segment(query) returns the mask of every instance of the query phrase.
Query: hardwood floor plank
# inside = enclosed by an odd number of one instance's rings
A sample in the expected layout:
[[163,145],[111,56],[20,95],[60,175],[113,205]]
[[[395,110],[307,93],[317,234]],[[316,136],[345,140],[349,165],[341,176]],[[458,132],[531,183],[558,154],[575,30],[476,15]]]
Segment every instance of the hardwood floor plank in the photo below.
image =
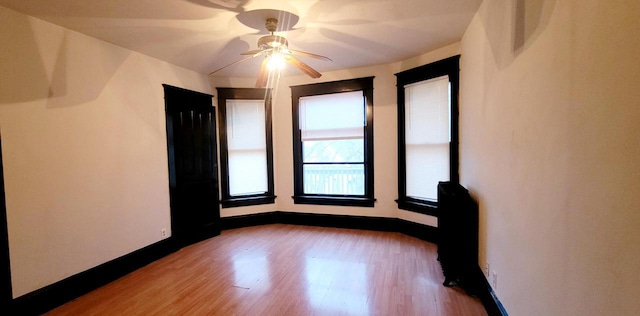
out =
[[77,299],[50,311],[48,315],[401,315],[487,315],[478,299],[468,296],[461,289],[441,286],[444,279],[437,258],[436,245],[398,233],[274,224],[235,229],[223,231],[220,236],[192,245],[148,265]]

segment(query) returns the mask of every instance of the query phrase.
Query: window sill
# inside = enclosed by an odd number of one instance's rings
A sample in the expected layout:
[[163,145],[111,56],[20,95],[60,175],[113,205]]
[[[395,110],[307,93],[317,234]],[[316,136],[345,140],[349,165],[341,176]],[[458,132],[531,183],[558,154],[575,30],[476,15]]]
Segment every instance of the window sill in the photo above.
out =
[[296,196],[293,196],[294,202],[296,204],[328,205],[341,206],[373,207],[376,201],[374,198],[362,197],[340,196],[316,195],[300,195]]
[[235,197],[226,199],[222,199],[220,202],[223,208],[239,207],[246,206],[258,205],[267,204],[273,204],[275,201],[276,195],[258,195],[256,196],[247,196]]
[[396,200],[399,209],[410,211],[427,215],[434,216],[438,217],[438,207],[436,202],[430,202],[407,198],[405,198]]

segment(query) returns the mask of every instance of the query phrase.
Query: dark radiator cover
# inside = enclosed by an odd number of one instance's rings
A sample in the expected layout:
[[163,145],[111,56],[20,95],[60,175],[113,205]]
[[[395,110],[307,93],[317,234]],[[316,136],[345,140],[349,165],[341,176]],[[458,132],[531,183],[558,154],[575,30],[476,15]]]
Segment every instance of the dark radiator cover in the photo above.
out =
[[471,295],[476,295],[479,283],[474,273],[478,268],[478,207],[476,202],[472,199],[467,190],[461,185],[449,182],[438,182],[438,256],[445,279],[443,285],[448,286],[458,285]]

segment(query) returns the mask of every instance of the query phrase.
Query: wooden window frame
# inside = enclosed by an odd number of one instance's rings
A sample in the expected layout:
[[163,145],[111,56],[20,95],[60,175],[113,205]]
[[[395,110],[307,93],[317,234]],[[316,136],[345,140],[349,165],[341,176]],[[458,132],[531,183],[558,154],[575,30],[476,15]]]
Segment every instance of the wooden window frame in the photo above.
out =
[[[223,208],[268,204],[275,204],[273,161],[272,117],[272,94],[271,89],[251,88],[223,88],[217,87],[218,95],[219,126],[220,144],[220,160],[221,166],[220,170],[221,178],[221,204]],[[267,192],[256,194],[234,196],[230,196],[229,179],[228,141],[227,136],[226,107],[226,100],[265,100],[265,122],[267,173]]]
[[[361,78],[305,85],[291,86],[292,102],[293,138],[294,182],[294,194],[293,199],[295,204],[333,205],[342,206],[374,207],[375,202],[374,193],[374,174],[373,125],[373,76]],[[364,159],[365,191],[363,195],[304,194],[301,132],[299,124],[299,99],[302,97],[331,94],[354,91],[362,91],[366,104],[366,124],[364,134]]]
[[460,55],[458,55],[425,65],[411,69],[395,74],[397,78],[397,105],[398,109],[397,113],[398,125],[398,198],[396,201],[400,209],[406,210],[429,215],[437,216],[437,201],[431,201],[413,198],[406,195],[406,155],[405,132],[405,100],[404,87],[407,85],[447,75],[451,86],[451,111],[450,115],[451,125],[451,139],[449,148],[450,164],[450,183],[459,184],[459,133],[458,129],[459,121],[459,63]]

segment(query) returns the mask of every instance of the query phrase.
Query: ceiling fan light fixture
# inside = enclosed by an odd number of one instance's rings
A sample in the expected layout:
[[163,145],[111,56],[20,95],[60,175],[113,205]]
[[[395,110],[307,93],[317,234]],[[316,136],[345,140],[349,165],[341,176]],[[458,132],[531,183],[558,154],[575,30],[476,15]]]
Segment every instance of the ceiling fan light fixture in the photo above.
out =
[[270,71],[279,70],[280,70],[284,69],[285,65],[285,59],[284,55],[279,52],[275,52],[266,57],[268,59],[267,64],[268,67]]

